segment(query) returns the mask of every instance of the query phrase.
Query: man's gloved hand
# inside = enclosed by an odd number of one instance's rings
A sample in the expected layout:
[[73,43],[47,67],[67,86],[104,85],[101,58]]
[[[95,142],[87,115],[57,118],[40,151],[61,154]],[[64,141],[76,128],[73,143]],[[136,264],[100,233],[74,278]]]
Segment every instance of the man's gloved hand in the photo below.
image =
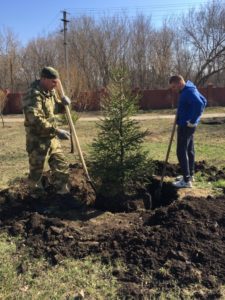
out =
[[56,134],[58,138],[62,140],[66,140],[70,139],[70,133],[68,131],[61,129],[56,129]]
[[187,127],[192,128],[196,127],[196,124],[194,124],[189,121],[187,121]]
[[70,105],[71,103],[71,101],[69,97],[67,96],[63,96],[61,99],[63,105]]

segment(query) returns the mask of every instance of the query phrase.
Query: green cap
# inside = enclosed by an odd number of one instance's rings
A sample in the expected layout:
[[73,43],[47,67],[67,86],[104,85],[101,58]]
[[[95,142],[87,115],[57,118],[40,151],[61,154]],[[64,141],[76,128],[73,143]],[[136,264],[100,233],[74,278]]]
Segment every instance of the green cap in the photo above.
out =
[[41,76],[42,78],[55,79],[59,78],[59,74],[57,70],[53,68],[48,66],[49,67],[44,67],[41,72]]

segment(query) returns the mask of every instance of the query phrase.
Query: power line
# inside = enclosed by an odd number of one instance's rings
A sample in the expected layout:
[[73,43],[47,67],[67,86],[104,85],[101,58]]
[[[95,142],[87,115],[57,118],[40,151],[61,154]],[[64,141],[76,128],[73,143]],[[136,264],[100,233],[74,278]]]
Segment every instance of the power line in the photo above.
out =
[[175,2],[167,4],[156,4],[147,5],[129,6],[125,6],[97,8],[68,8],[68,9],[73,17],[88,16],[95,17],[97,18],[103,16],[108,16],[123,13],[130,18],[138,14],[142,14],[151,16],[153,22],[157,22],[161,20],[166,17],[176,16],[186,12],[193,8],[198,8],[202,5],[209,3],[205,0],[197,4],[193,1],[192,3],[188,2]]
[[76,10],[77,13],[86,12],[95,12],[99,13],[100,12],[109,10],[110,11],[114,11],[133,10],[144,10],[149,9],[157,11],[167,11],[173,9],[185,9],[194,7],[208,3],[208,1],[204,1],[196,5],[196,3],[195,2],[191,3],[181,3],[181,2],[166,4],[167,5],[160,4],[156,4],[141,6],[122,6],[114,7],[94,8],[66,8],[69,10],[72,12],[72,11]]
[[63,18],[60,20],[63,21],[63,26],[64,42],[64,57],[65,65],[66,75],[66,79],[67,89],[69,85],[68,84],[69,77],[68,72],[68,61],[67,44],[67,30],[68,30],[67,26],[70,21],[67,18],[67,12],[66,10],[62,11],[63,15]]
[[56,23],[56,20],[58,24],[58,20],[59,18],[60,12],[58,12],[52,19],[46,27],[45,30],[47,30],[54,24],[52,23]]
[[[196,3],[194,0],[192,3],[188,2],[180,2],[180,1],[176,3],[169,3],[165,5],[166,4],[154,4],[148,5],[134,6],[128,5],[130,6],[120,6],[108,7],[106,8],[113,9],[130,8],[144,8],[149,7],[154,8],[158,8],[162,7],[166,8],[171,7],[183,6],[183,7],[188,6],[193,6],[193,3],[196,7]],[[78,10],[80,9],[95,10],[99,10],[99,8],[92,8],[88,7],[82,8],[76,7],[78,8],[71,8],[69,9],[74,9]],[[205,4],[209,2],[205,0],[198,4]]]

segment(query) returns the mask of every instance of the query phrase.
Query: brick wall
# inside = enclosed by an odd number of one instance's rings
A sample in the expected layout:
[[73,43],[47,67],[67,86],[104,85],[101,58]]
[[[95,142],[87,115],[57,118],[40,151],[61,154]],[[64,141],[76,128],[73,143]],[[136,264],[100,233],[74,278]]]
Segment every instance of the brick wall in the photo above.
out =
[[7,101],[5,107],[3,111],[4,114],[18,114],[22,113],[22,98],[23,94],[21,93],[9,93],[7,96]]
[[[143,90],[141,93],[141,98],[139,103],[140,109],[144,110],[173,108],[176,107],[179,95],[173,93],[168,89],[156,90]],[[102,95],[104,95],[105,91],[104,89],[98,91],[94,91],[82,92],[76,100],[75,98],[72,102],[73,109],[80,111],[98,111],[100,108],[100,100]],[[214,87],[211,85],[206,86],[208,87],[203,88],[199,88],[199,91],[207,98],[208,102],[208,106],[225,106],[225,87]],[[4,110],[4,114],[17,114],[22,113],[22,93],[9,93],[8,96],[6,106]],[[138,90],[134,90],[134,93],[139,91]]]

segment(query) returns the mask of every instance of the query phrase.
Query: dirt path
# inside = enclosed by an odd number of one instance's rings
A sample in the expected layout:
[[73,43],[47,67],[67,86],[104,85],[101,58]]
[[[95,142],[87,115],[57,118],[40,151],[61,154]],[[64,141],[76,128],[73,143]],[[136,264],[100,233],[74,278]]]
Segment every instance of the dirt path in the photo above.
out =
[[[133,117],[133,119],[142,121],[145,120],[164,119],[173,119],[174,117],[174,115],[164,115],[148,113],[144,113],[146,114],[139,114]],[[80,113],[80,116],[79,121],[98,121],[101,116],[100,114],[93,115],[92,113]],[[4,119],[5,123],[23,122],[24,118],[22,114],[20,115],[8,115],[4,116]],[[225,113],[204,113],[202,117],[203,119],[210,118],[225,118]]]

